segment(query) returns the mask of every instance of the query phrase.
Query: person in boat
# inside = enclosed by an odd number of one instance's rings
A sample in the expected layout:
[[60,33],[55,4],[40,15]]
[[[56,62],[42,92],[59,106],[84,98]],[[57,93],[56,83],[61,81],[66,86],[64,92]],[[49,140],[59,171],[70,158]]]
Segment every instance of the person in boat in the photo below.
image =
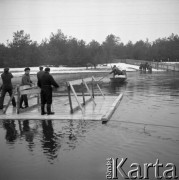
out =
[[[4,99],[5,96],[8,91],[10,97],[11,97],[13,92],[13,88],[11,80],[13,77],[13,75],[9,72],[9,68],[4,68],[4,71],[1,75],[2,81],[3,83],[1,89],[0,105],[0,109],[3,109]],[[14,96],[12,99],[12,103],[13,107],[16,107],[16,102]]]
[[[27,67],[24,69],[25,73],[22,77],[21,84],[21,86],[27,85],[32,86],[33,84],[30,78],[30,69],[31,68]],[[25,95],[21,95],[20,102],[20,108],[23,109],[28,107],[28,101],[27,94],[23,94]],[[23,105],[24,102],[25,107],[21,106]]]
[[[59,86],[54,79],[50,73],[50,68],[46,67],[48,68],[45,68],[45,71],[41,78],[38,81],[38,85],[41,89],[41,115],[46,115],[44,114],[51,115],[55,114],[55,113],[51,111],[52,97],[52,86],[55,86],[53,87],[58,88]],[[47,104],[47,114],[45,111],[45,104]]]
[[37,74],[37,80],[39,81],[44,73],[43,68],[41,65],[39,68],[39,72]]
[[114,77],[117,75],[125,75],[126,74],[125,71],[121,71],[118,67],[115,66],[117,65],[114,65],[111,72],[108,74],[113,74],[113,78]]

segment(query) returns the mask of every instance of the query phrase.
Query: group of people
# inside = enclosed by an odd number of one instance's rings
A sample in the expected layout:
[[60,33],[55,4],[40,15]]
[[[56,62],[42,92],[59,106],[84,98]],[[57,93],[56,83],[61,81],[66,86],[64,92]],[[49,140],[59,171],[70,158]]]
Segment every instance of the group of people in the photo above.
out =
[[152,72],[152,67],[149,63],[148,65],[148,62],[144,63],[141,63],[139,67],[139,70],[146,72],[144,71],[148,70],[150,72]]
[[[51,111],[52,99],[52,86],[58,88],[59,86],[54,79],[50,73],[50,69],[49,67],[45,68],[45,72],[43,69],[43,67],[39,67],[39,71],[40,70],[37,74],[37,84],[41,89],[41,115],[45,115],[45,114],[49,115],[53,115],[55,113]],[[2,82],[3,83],[1,87],[0,107],[0,110],[3,109],[4,99],[7,92],[8,92],[10,97],[12,96],[13,92],[13,88],[11,80],[13,77],[13,75],[9,72],[9,68],[4,68],[4,72],[1,74]],[[23,76],[22,75],[21,84],[22,86],[27,85],[31,86],[34,84],[33,83],[30,78],[30,68],[28,67],[24,69],[25,72]],[[20,108],[23,109],[28,107],[28,99],[26,94],[20,96]],[[12,99],[12,103],[13,107],[16,107],[16,102],[14,96]],[[47,108],[45,112],[45,104]],[[24,103],[24,107],[23,105]]]

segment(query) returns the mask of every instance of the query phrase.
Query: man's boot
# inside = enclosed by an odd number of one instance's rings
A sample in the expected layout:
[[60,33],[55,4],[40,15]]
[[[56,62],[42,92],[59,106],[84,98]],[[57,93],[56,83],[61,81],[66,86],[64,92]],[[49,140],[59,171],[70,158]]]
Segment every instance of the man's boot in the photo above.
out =
[[43,115],[47,114],[45,111],[45,104],[41,104],[41,115]]
[[55,113],[51,111],[51,104],[47,104],[47,115],[51,115],[55,114]]

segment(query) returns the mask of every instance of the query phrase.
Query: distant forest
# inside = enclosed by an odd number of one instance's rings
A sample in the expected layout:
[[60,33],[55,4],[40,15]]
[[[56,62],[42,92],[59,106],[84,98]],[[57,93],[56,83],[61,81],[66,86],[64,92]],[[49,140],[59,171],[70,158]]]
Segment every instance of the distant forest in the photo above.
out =
[[94,40],[87,44],[84,40],[79,40],[75,38],[64,35],[62,31],[58,30],[55,34],[51,32],[49,39],[45,39],[39,44],[35,41],[31,41],[30,35],[25,33],[24,30],[21,30],[13,33],[13,38],[12,42],[7,41],[7,45],[0,43],[0,67],[21,67],[30,66],[49,65],[60,66],[58,65],[75,66],[86,66],[86,64],[92,64],[94,67],[98,64],[104,64],[112,62],[113,59],[128,59],[156,61],[179,61],[179,35],[172,34],[168,37],[158,39],[153,42],[149,42],[147,38],[146,41],[140,40],[134,44],[130,41],[126,44],[122,43],[120,38],[112,34],[108,35],[105,40],[101,44]]

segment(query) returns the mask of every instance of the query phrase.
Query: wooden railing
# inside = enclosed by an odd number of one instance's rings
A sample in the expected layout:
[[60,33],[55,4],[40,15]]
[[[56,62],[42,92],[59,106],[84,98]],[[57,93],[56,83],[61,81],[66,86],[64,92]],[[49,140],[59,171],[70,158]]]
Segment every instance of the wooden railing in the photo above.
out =
[[[88,86],[86,81],[83,79],[81,79],[81,90],[83,102],[80,102],[80,101],[74,88],[74,87],[72,86],[76,84],[72,81],[71,82],[67,82],[67,88],[69,101],[70,107],[70,112],[73,113],[79,109],[84,113],[84,111],[83,107],[88,103],[91,101],[93,101],[93,104],[96,105],[96,103],[94,99],[95,98],[94,87],[96,85],[100,92],[104,99],[105,97],[99,85],[93,76],[91,80],[92,86],[92,93],[90,90]],[[71,90],[78,104],[79,105],[75,107],[74,108],[72,103]],[[86,100],[85,98],[84,89],[85,87],[87,91],[90,97],[90,98]]]
[[[36,86],[31,87],[27,85],[23,86],[17,85],[14,89],[12,94],[9,100],[8,101],[7,105],[5,105],[5,107],[3,111],[3,114],[7,114],[6,113],[12,100],[15,96],[16,94],[17,96],[16,110],[17,114],[18,114],[25,111],[29,111],[28,110],[37,106],[40,104],[40,89]],[[20,101],[21,95],[23,95],[26,94],[27,96],[31,95],[35,95],[36,98],[37,96],[37,103],[24,109],[20,109]]]
[[[30,87],[32,86],[26,85],[24,86],[18,86],[17,89],[17,114],[22,113],[20,112],[28,111],[28,110],[33,108],[39,105],[40,103],[40,88],[39,88],[36,86]],[[36,95],[37,99],[37,103],[28,107],[24,109],[20,109],[20,101],[21,95],[25,95],[26,94],[27,96],[32,95]]]
[[[79,109],[84,113],[84,106],[91,101],[92,101],[95,106],[96,104],[95,99],[94,86],[98,86],[97,87],[100,92],[100,95],[102,95],[104,99],[105,97],[98,83],[94,77],[93,77],[90,79],[88,78],[89,79],[92,86],[90,92],[90,89],[87,83],[87,79],[85,81],[84,79],[66,82],[67,89],[69,102],[70,108],[70,112],[73,113]],[[8,103],[3,112],[5,114],[11,102],[13,97],[17,94],[17,102],[16,104],[17,114],[27,111],[40,105],[40,88],[36,87],[38,86],[34,86],[32,87],[27,85],[23,86],[19,86],[18,84],[13,92],[13,93],[8,102]],[[34,95],[33,97],[37,98],[37,103],[30,106],[24,109],[21,109],[20,106],[20,99],[22,95],[28,95],[26,96]],[[78,96],[75,90],[74,85],[79,84],[80,81],[81,91],[80,95],[81,94],[83,101],[84,102],[80,102],[79,97],[78,98],[79,94],[78,92]],[[59,89],[55,89],[53,96],[57,97],[61,95],[63,96],[61,92],[60,94],[60,88]],[[78,104],[76,107],[73,107],[72,96],[71,92],[72,92],[75,99]],[[85,93],[85,89],[87,90],[87,94]],[[87,100],[86,97],[89,97]],[[99,95],[99,92],[98,94],[95,95]]]

